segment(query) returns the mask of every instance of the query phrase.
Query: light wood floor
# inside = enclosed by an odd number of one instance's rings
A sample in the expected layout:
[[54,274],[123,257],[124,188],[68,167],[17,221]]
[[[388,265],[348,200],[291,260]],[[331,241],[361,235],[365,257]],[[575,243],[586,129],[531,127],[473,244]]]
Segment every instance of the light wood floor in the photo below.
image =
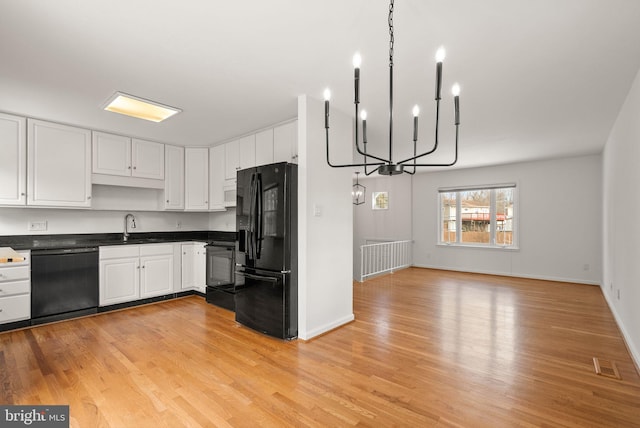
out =
[[[192,297],[29,329],[0,334],[0,402],[7,404],[70,404],[71,427],[110,427],[313,426],[510,427],[514,426],[579,427],[640,427],[640,380],[599,287],[439,271],[412,268],[353,286],[356,321],[311,341],[280,342],[235,324],[232,313],[206,304],[201,297]],[[623,379],[617,380],[595,375],[592,360],[593,356],[616,361]]]

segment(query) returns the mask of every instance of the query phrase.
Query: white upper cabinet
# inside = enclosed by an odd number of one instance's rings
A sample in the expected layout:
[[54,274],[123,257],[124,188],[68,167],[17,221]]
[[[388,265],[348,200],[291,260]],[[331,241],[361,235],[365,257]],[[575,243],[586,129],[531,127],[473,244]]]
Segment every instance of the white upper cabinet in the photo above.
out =
[[236,173],[239,168],[240,163],[239,160],[239,140],[235,140],[224,144],[225,160],[225,177],[227,180],[236,179]]
[[92,169],[93,173],[123,176],[131,176],[131,138],[128,137],[93,131],[92,136]]
[[27,180],[27,201],[29,205],[68,207],[91,207],[91,131],[84,129],[37,120],[28,119],[27,142],[28,175]]
[[165,172],[164,169],[164,160],[165,150],[163,144],[137,139],[132,139],[132,177],[156,179],[163,180]]
[[236,171],[256,166],[256,139],[255,133],[224,144],[225,150],[225,178],[228,180],[236,180]]
[[270,164],[274,162],[274,134],[273,129],[268,129],[255,134],[255,165],[265,165]]
[[185,150],[185,210],[208,211],[209,207],[208,196],[209,198],[209,180],[208,176],[209,172],[209,168],[208,164],[209,158],[208,148],[204,147],[187,147]]
[[0,205],[26,205],[26,119],[24,118],[0,113]]
[[94,174],[101,174],[164,180],[164,157],[165,153],[163,144],[95,131],[92,136],[93,158],[92,166]]
[[225,210],[224,190],[225,178],[225,149],[224,145],[220,145],[209,148],[209,210]]
[[285,162],[297,163],[298,159],[297,126],[298,122],[296,120],[291,122],[278,126],[273,129],[274,162]]
[[165,145],[165,187],[164,192],[165,199],[164,208],[168,210],[180,210],[184,209],[185,205],[184,191],[185,181],[184,154],[184,147]]
[[257,166],[256,165],[255,142],[255,134],[253,134],[239,139],[239,168],[240,170]]

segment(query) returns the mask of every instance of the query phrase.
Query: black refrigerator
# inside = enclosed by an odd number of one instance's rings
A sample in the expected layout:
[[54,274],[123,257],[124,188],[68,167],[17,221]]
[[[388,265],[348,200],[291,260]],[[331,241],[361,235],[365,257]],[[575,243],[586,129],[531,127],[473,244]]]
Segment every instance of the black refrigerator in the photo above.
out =
[[283,162],[237,171],[237,190],[236,223],[238,238],[236,245],[236,293],[235,297],[236,321],[248,327],[271,336],[284,339],[292,339],[298,336],[297,249],[297,165]]

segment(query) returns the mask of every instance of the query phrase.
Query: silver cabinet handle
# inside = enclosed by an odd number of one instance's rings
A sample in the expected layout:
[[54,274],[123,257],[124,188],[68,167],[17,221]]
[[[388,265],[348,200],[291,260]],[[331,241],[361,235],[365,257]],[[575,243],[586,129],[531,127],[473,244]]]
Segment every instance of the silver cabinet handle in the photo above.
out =
[[128,166],[128,169],[131,169],[131,166]]
[[169,203],[171,201],[167,200],[166,199],[166,203]]

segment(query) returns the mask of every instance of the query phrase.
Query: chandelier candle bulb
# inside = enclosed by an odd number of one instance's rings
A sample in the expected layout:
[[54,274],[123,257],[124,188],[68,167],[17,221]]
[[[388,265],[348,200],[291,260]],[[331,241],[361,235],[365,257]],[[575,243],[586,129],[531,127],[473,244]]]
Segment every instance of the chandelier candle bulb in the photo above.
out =
[[459,103],[460,86],[457,83],[453,85],[452,89],[452,93],[454,96],[454,104],[455,120],[454,124],[459,126],[460,122]]
[[325,89],[324,93],[325,107],[325,128],[328,129],[329,127],[329,104],[331,93],[329,89]]
[[364,109],[361,113],[362,126],[363,138],[363,143],[366,144],[367,142],[366,126],[366,122],[367,114],[365,110]]
[[436,95],[435,100],[441,100],[442,73],[442,64],[446,54],[444,47],[441,47],[437,50],[436,55]]
[[414,125],[413,134],[413,141],[416,142],[418,138],[418,126],[419,106],[417,105],[416,104],[413,108]]
[[355,53],[353,58],[354,74],[355,99],[354,103],[358,104],[359,102],[359,83],[360,73],[361,57],[359,53]]

